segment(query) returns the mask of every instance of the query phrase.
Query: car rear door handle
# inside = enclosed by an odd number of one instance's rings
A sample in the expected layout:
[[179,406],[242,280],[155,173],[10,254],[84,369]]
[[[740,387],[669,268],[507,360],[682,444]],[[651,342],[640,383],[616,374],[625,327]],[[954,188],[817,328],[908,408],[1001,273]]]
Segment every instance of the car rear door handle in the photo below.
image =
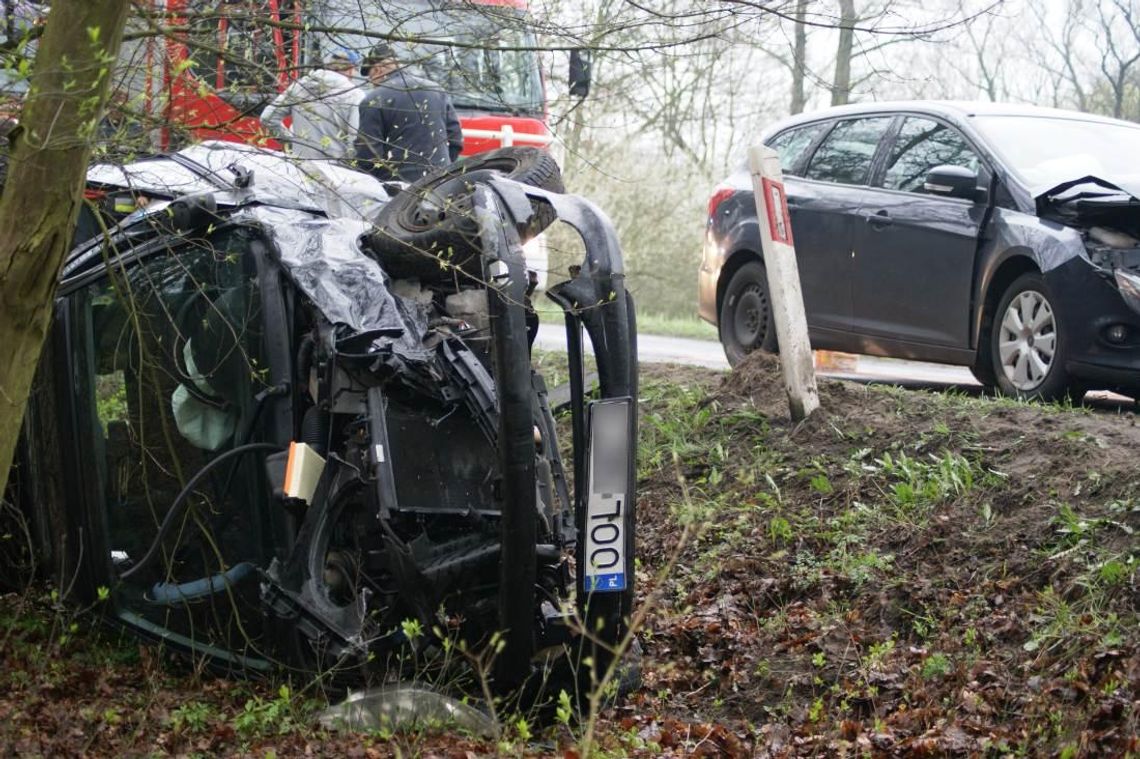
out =
[[886,210],[881,210],[873,214],[868,214],[864,216],[865,221],[874,229],[882,229],[891,225],[893,221]]

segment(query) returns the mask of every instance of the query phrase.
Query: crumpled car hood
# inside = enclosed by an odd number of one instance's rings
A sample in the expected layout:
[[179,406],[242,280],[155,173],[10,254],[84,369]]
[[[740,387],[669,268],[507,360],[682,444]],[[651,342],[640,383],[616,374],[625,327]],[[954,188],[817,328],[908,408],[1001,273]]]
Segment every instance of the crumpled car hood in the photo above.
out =
[[1091,204],[1099,207],[1136,205],[1140,208],[1140,176],[1128,175],[1121,175],[1110,180],[1099,176],[1089,175],[1069,180],[1032,190],[1039,204],[1044,203],[1055,206],[1075,203]]
[[1101,224],[1132,229],[1136,226],[1140,207],[1140,176],[1122,175],[1111,180],[1098,176],[1088,175],[1034,191],[1038,215],[1053,218],[1062,222],[1085,226]]
[[1140,250],[1140,177],[1125,175],[1114,177],[1112,181],[1100,176],[1089,175],[1057,184],[1035,194],[1038,216],[1070,226],[1069,233],[1080,234],[1088,259],[1114,282],[1126,304],[1140,314],[1140,272],[1137,267]]
[[255,206],[246,211],[273,238],[280,257],[279,262],[290,279],[313,303],[327,320],[360,347],[375,350],[389,349],[407,361],[426,361],[429,353],[422,344],[427,328],[427,315],[415,304],[393,293],[390,288],[390,280],[376,259],[362,250],[361,240],[372,228],[368,223],[353,219],[315,217],[269,206]]

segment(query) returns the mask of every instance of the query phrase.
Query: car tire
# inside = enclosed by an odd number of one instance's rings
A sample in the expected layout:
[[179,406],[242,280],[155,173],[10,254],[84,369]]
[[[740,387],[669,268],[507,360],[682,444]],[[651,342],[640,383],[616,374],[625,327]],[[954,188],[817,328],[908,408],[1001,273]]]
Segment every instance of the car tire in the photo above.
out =
[[766,271],[762,263],[755,261],[744,264],[733,274],[725,290],[718,321],[720,338],[729,364],[734,367],[743,361],[748,354],[756,350],[777,353],[778,346],[767,281]]
[[1030,400],[1051,401],[1063,399],[1076,389],[1065,368],[1067,349],[1060,315],[1057,311],[1054,299],[1043,277],[1038,272],[1030,272],[1020,276],[1011,284],[1000,299],[989,334],[990,353],[997,389],[1004,395]]
[[[476,277],[481,276],[479,227],[473,215],[474,182],[498,175],[545,190],[560,193],[564,191],[559,165],[547,151],[528,147],[508,147],[471,157],[431,173],[402,190],[380,210],[376,220],[378,231],[370,237],[370,247],[377,253],[391,276],[431,280],[450,277],[449,268],[457,267]],[[548,203],[534,202],[531,218],[518,224],[517,230],[523,243],[540,233],[556,219],[556,213]]]

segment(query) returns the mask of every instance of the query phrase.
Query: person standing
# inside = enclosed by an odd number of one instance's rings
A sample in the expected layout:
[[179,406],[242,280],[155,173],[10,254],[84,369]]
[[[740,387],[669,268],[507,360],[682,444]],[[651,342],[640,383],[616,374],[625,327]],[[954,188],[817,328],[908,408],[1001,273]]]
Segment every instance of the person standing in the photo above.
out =
[[359,130],[356,139],[356,157],[360,167],[382,181],[398,180],[412,182],[422,177],[432,168],[446,165],[457,160],[463,144],[461,127],[449,95],[436,82],[415,76],[400,65],[390,45],[379,42],[364,60],[364,72],[375,89],[366,94],[360,106]]
[[[358,127],[359,105],[365,95],[354,78],[360,57],[356,52],[340,49],[335,51],[327,58],[324,66],[315,69],[292,83],[262,111],[261,120],[267,131],[285,144],[292,155],[305,159],[340,159],[352,156],[355,135]],[[292,117],[291,129],[287,129],[283,122],[286,117]]]

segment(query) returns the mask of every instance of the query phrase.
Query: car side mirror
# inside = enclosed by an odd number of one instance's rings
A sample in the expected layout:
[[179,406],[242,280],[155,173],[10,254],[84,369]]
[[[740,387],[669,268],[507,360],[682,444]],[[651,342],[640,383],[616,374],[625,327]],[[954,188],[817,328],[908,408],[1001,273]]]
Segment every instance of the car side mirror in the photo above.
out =
[[570,51],[569,68],[569,94],[574,97],[585,98],[589,93],[591,83],[592,55],[588,49],[577,48]]
[[944,165],[933,168],[927,175],[924,182],[923,188],[926,193],[946,197],[966,199],[976,202],[983,202],[987,197],[986,189],[978,187],[978,176],[976,172],[965,167],[950,165]]
[[208,225],[217,220],[217,206],[216,199],[211,191],[187,196],[173,200],[164,211],[155,215],[156,222],[172,232],[184,232]]

